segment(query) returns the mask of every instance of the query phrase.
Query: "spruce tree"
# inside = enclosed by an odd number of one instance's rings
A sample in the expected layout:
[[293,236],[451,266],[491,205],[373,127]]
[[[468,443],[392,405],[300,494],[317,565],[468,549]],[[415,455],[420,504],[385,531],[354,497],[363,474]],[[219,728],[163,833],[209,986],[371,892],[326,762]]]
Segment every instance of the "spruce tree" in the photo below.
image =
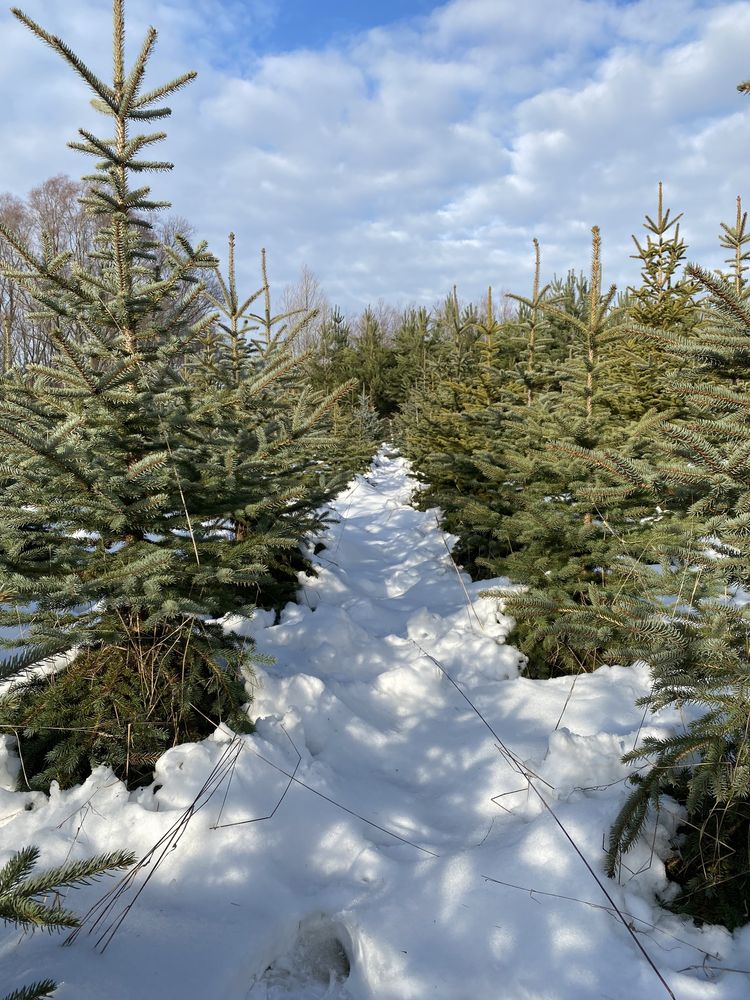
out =
[[640,592],[614,607],[624,617],[615,639],[651,662],[654,679],[653,709],[669,704],[701,706],[703,713],[682,732],[664,739],[648,739],[626,759],[647,763],[613,827],[609,851],[610,872],[640,832],[650,807],[667,791],[682,800],[688,810],[683,842],[669,869],[683,887],[676,906],[731,927],[749,920],[750,860],[747,832],[750,827],[750,759],[747,736],[750,701],[748,671],[750,615],[744,595],[750,587],[748,528],[750,502],[748,454],[750,404],[744,378],[750,358],[750,311],[738,285],[694,265],[687,272],[707,295],[704,323],[689,341],[673,336],[667,341],[687,373],[677,387],[682,396],[704,410],[699,418],[660,426],[657,431],[668,441],[672,457],[671,464],[637,470],[659,499],[673,489],[688,489],[695,498],[688,511],[691,519],[682,535],[662,545],[662,564],[669,569],[675,594],[668,612],[664,609],[665,576],[640,569]]
[[425,307],[408,309],[402,316],[393,338],[394,363],[393,368],[393,397],[402,409],[410,398],[418,405],[420,399],[427,397],[436,373],[436,367],[439,362],[439,338],[432,315]]
[[519,327],[526,341],[525,357],[520,367],[520,374],[526,388],[526,401],[528,406],[532,405],[534,397],[541,387],[547,383],[544,373],[541,373],[541,385],[539,359],[545,357],[545,349],[548,345],[547,339],[550,323],[542,307],[548,299],[551,284],[541,285],[541,254],[539,241],[534,237],[534,273],[532,291],[530,299],[510,292],[508,297],[518,302],[520,306],[518,319]]
[[682,213],[670,218],[671,209],[664,207],[663,184],[659,181],[656,218],[645,215],[646,240],[642,243],[636,236],[632,237],[637,252],[632,257],[641,262],[641,287],[631,290],[630,314],[637,323],[660,329],[672,329],[679,326],[685,327],[689,322],[691,314],[695,316],[695,305],[693,299],[696,289],[694,283],[679,274],[686,256],[687,247],[680,233],[680,221]]
[[[20,626],[19,653],[5,665],[20,681],[2,703],[2,724],[23,732],[24,758],[42,788],[54,777],[65,785],[81,778],[93,761],[107,760],[132,779],[149,772],[156,755],[172,742],[206,732],[206,719],[240,722],[244,688],[238,672],[240,649],[232,650],[212,620],[230,609],[250,611],[240,587],[255,584],[260,573],[255,553],[219,545],[203,503],[214,487],[194,459],[207,431],[200,404],[179,374],[179,361],[213,320],[189,324],[183,319],[201,292],[200,271],[216,264],[205,248],[178,237],[178,248],[157,248],[148,216],[160,207],[145,186],[134,188],[130,179],[147,171],[167,171],[171,165],[142,156],[164,133],[130,135],[131,129],[170,114],[162,101],[192,79],[191,72],[145,93],[142,80],[157,34],[151,28],[131,70],[125,70],[123,3],[114,2],[114,74],[111,86],[99,80],[65,44],[17,10],[15,15],[68,62],[95,92],[94,106],[109,119],[113,136],[102,139],[83,129],[73,146],[98,159],[83,201],[102,222],[98,244],[88,267],[70,265],[66,254],[37,256],[7,227],[0,231],[26,264],[12,276],[35,300],[48,322],[57,354],[54,364],[7,375],[0,387],[0,439],[7,487],[0,503],[4,624]],[[52,679],[18,674],[31,663],[72,650],[79,652],[72,664]],[[239,507],[241,498],[225,492],[223,501]]]
[[670,208],[665,207],[663,185],[658,185],[657,210],[654,217],[646,213],[643,225],[646,232],[645,240],[631,236],[637,252],[631,256],[641,262],[641,286],[628,289],[624,304],[629,326],[642,330],[639,334],[628,330],[609,355],[611,365],[603,372],[602,387],[608,396],[611,413],[629,424],[641,420],[648,414],[677,415],[684,410],[685,403],[673,390],[674,361],[658,341],[649,336],[647,330],[670,330],[688,337],[701,316],[695,300],[697,285],[683,273],[687,247],[680,231],[681,213],[672,217]]
[[601,385],[602,372],[609,368],[608,352],[623,335],[622,310],[614,306],[615,287],[602,292],[600,234],[596,226],[592,232],[592,266],[587,282],[577,282],[578,294],[571,309],[562,309],[559,300],[540,300],[537,307],[560,327],[570,330],[570,357],[558,367],[559,387],[548,381],[546,391],[538,391],[528,406],[528,398],[512,440],[506,441],[502,477],[517,486],[515,506],[504,529],[511,541],[506,555],[491,564],[492,575],[502,575],[529,588],[527,592],[489,591],[490,595],[503,596],[507,612],[517,620],[512,639],[528,657],[527,671],[534,677],[593,668],[600,663],[603,651],[597,646],[581,648],[571,641],[565,609],[590,601],[590,589],[604,584],[614,545],[620,545],[624,524],[623,512],[614,508],[604,513],[576,494],[575,484],[587,481],[591,468],[579,452],[597,445],[607,435],[611,421],[608,398]]
[[45,979],[12,991],[11,993],[6,995],[2,1000],[43,1000],[53,995],[57,989],[57,985],[52,979]]
[[736,218],[734,226],[721,222],[720,245],[731,252],[726,261],[730,269],[722,275],[731,283],[737,296],[748,297],[748,282],[745,274],[750,268],[750,249],[746,248],[750,240],[750,231],[747,226],[747,212],[742,210],[742,198],[738,195],[736,201]]
[[393,353],[387,341],[387,332],[373,309],[367,306],[360,318],[357,335],[352,344],[357,375],[365,389],[371,404],[380,416],[389,417],[397,406],[393,395],[392,372],[394,361]]
[[[209,372],[209,396],[218,421],[217,431],[233,442],[224,453],[221,474],[231,473],[253,497],[228,525],[234,539],[243,542],[252,537],[266,548],[264,563],[266,570],[257,603],[279,609],[294,598],[299,571],[313,571],[300,552],[300,540],[320,531],[326,521],[321,509],[372,456],[376,441],[369,405],[356,399],[356,380],[339,378],[327,389],[317,389],[309,376],[310,354],[296,349],[297,335],[308,329],[314,314],[302,308],[280,313],[273,312],[265,250],[261,254],[262,286],[243,301],[238,293],[234,262],[234,240],[231,236],[227,278],[216,272],[220,295],[208,297],[222,318],[211,338],[217,360]],[[256,313],[249,309],[259,299],[262,306]],[[200,366],[195,377],[205,378],[206,372]],[[213,449],[208,447],[205,462],[211,461]]]
[[[286,477],[294,477],[302,432],[314,423],[317,407],[297,399],[280,420],[278,405],[256,407],[250,420],[235,401],[255,397],[278,376],[276,369],[239,379],[230,341],[238,330],[222,330],[213,311],[194,307],[206,295],[201,276],[217,268],[205,245],[177,235],[173,245],[158,245],[149,218],[164,204],[151,199],[148,186],[133,187],[133,178],[171,166],[142,156],[164,133],[138,133],[144,124],[170,115],[162,101],[192,80],[192,72],[147,91],[143,75],[157,35],[151,28],[131,69],[125,70],[123,1],[114,0],[114,73],[111,85],[99,80],[65,44],[17,10],[15,15],[68,62],[94,93],[94,106],[108,118],[113,134],[105,139],[83,129],[73,147],[97,158],[84,201],[101,222],[97,247],[86,266],[71,263],[67,254],[34,254],[10,228],[0,230],[25,264],[11,275],[34,298],[49,324],[57,354],[54,364],[6,373],[0,385],[0,465],[5,487],[0,503],[0,580],[3,596],[0,624],[18,633],[4,644],[21,649],[4,665],[4,673],[17,675],[13,689],[0,703],[0,724],[20,735],[31,785],[44,788],[54,778],[64,786],[82,779],[94,763],[105,761],[132,782],[148,776],[159,753],[176,742],[203,737],[220,721],[247,730],[245,683],[251,650],[246,641],[225,633],[219,620],[227,613],[250,615],[273,571],[274,558],[299,543],[298,524],[276,523],[279,511],[304,499],[266,477],[260,502],[257,474],[273,451],[297,452],[286,464]],[[210,352],[215,344],[224,385],[196,376],[186,359]],[[30,665],[62,653],[73,661],[56,672],[25,672]],[[225,530],[255,517],[253,531]]]
[[[426,485],[417,496],[420,506],[440,506],[443,526],[458,536],[454,555],[475,578],[503,576],[531,588],[525,595],[505,591],[506,609],[517,619],[513,639],[529,657],[528,672],[537,676],[594,668],[608,656],[605,643],[571,626],[580,619],[569,612],[598,599],[597,592],[607,593],[610,569],[625,553],[640,554],[655,513],[653,501],[626,493],[611,499],[606,507],[577,494],[575,487],[589,482],[592,466],[587,451],[614,440],[636,457],[642,436],[635,433],[637,421],[655,418],[636,403],[639,379],[623,361],[622,344],[631,327],[625,322],[627,302],[612,289],[602,291],[600,237],[596,227],[592,234],[592,265],[590,276],[571,273],[542,287],[539,245],[535,242],[534,283],[531,297],[511,296],[520,303],[518,316],[502,325],[494,321],[490,306],[470,312],[473,329],[463,331],[459,374],[452,366],[450,348],[431,393],[403,411],[399,423],[404,447]],[[627,399],[632,411],[629,422],[620,419]]]
[[703,919],[733,927],[749,920],[750,862],[747,833],[750,828],[750,761],[747,732],[750,704],[748,673],[750,618],[746,596],[750,583],[748,540],[750,405],[744,377],[750,357],[750,313],[746,300],[733,281],[690,264],[686,274],[705,294],[702,304],[704,319],[689,338],[671,331],[651,332],[675,358],[683,373],[675,388],[698,415],[649,425],[648,431],[670,458],[659,463],[629,460],[618,451],[599,450],[583,456],[616,486],[598,488],[599,501],[626,494],[647,496],[661,508],[686,507],[686,517],[668,518],[656,526],[642,559],[624,556],[613,569],[613,589],[574,614],[571,627],[606,644],[609,662],[648,661],[653,671],[653,693],[645,702],[653,711],[668,705],[700,707],[701,714],[683,730],[665,738],[648,738],[624,759],[641,765],[632,780],[635,785],[612,827],[607,862],[612,875],[665,793],[674,796],[686,807],[686,819],[667,869],[682,888],[672,906]]
[[503,437],[501,428],[508,413],[507,369],[513,362],[507,351],[513,340],[506,325],[496,321],[490,292],[482,310],[473,306],[462,308],[454,290],[432,321],[432,336],[420,347],[430,352],[421,363],[425,377],[416,379],[397,422],[398,440],[425,485],[414,498],[421,508],[440,507],[443,528],[458,537],[453,556],[474,575],[485,575],[484,562],[507,552],[507,540],[495,533],[496,522],[509,511],[506,494],[514,492],[512,485],[507,487],[492,460],[483,461]]
[[336,387],[356,376],[356,368],[355,353],[352,344],[352,334],[351,327],[342,311],[335,306],[319,327],[315,349],[311,352],[308,364],[308,370],[311,384],[316,388],[328,392],[333,391]]

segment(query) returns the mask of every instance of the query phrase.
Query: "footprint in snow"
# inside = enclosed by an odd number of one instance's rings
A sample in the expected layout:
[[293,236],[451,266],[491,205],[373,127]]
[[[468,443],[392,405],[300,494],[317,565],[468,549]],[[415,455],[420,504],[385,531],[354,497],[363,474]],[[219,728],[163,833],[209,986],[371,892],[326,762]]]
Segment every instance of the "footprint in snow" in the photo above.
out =
[[315,916],[301,922],[297,939],[289,951],[272,962],[259,979],[254,982],[247,994],[247,1000],[351,1000],[351,995],[345,986],[351,971],[350,961],[341,938],[347,936],[342,927],[336,927],[327,917]]

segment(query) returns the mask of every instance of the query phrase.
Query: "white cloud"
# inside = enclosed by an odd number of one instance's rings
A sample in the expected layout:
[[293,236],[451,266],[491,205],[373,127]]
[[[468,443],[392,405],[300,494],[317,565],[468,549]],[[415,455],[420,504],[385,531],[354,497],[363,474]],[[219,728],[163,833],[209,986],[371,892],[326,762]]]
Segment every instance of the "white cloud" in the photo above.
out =
[[[668,203],[685,214],[684,229],[693,257],[715,266],[722,258],[715,237],[721,219],[732,220],[736,193],[742,193],[750,145],[750,105],[733,88],[750,73],[746,55],[750,36],[750,3],[701,3],[696,0],[644,0],[624,5],[613,0],[576,0],[552,5],[546,0],[451,0],[428,16],[363,33],[324,49],[264,55],[251,48],[277,16],[276,0],[253,4],[190,0],[183,3],[130,0],[133,46],[149,19],[162,29],[156,79],[197,64],[200,79],[175,100],[166,153],[178,166],[168,182],[155,184],[220,252],[229,228],[237,231],[248,274],[255,272],[256,248],[266,245],[277,281],[291,280],[303,263],[311,267],[334,300],[352,309],[371,300],[434,302],[456,281],[465,295],[477,298],[487,284],[527,291],[533,235],[541,239],[547,273],[586,266],[590,225],[602,226],[607,280],[634,280],[629,233],[638,232],[644,213],[654,211],[657,180],[665,180]],[[7,110],[0,127],[0,189],[22,193],[52,172],[80,170],[79,159],[60,150],[80,122],[85,93],[49,52],[0,14],[0,101]],[[49,10],[48,0],[27,0],[27,12],[71,40],[104,73],[109,22],[102,0],[70,0]]]

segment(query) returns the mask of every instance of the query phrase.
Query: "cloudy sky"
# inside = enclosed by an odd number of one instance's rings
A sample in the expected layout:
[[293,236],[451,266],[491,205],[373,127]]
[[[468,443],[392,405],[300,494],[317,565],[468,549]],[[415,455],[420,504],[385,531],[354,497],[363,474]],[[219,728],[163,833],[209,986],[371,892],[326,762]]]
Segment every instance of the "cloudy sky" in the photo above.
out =
[[[294,279],[304,264],[316,274],[329,298],[351,311],[374,301],[434,303],[456,282],[465,298],[478,298],[487,285],[526,293],[530,283],[533,236],[541,241],[545,276],[587,266],[591,225],[603,229],[605,280],[625,285],[637,277],[630,236],[655,209],[658,180],[673,211],[681,211],[691,259],[716,267],[723,257],[717,241],[720,221],[733,222],[738,193],[750,203],[750,96],[738,95],[735,84],[750,77],[750,3],[703,0],[310,0],[128,0],[129,42],[136,49],[149,22],[161,33],[149,81],[154,84],[189,67],[199,70],[198,80],[174,99],[165,153],[177,167],[153,185],[220,255],[230,228],[236,231],[248,286],[255,286],[257,250],[267,246],[276,287]],[[64,147],[79,125],[101,124],[88,108],[86,91],[64,64],[3,10],[0,14],[0,190],[22,195],[48,176],[62,172],[77,176],[87,168],[84,159]],[[23,10],[66,40],[102,75],[110,74],[110,0],[24,0]]]

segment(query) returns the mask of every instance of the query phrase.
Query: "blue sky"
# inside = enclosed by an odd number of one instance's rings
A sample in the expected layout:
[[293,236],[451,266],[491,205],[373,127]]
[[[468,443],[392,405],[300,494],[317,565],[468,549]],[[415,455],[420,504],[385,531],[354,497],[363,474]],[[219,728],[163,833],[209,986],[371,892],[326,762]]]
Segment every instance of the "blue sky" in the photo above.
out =
[[[704,0],[381,0],[127,0],[130,48],[135,50],[149,22],[161,33],[150,82],[192,67],[199,71],[198,81],[175,98],[163,153],[177,165],[168,179],[156,178],[154,188],[221,255],[229,230],[237,232],[240,269],[249,287],[256,287],[258,249],[266,246],[276,287],[295,280],[304,266],[313,271],[330,300],[352,311],[375,301],[435,303],[456,283],[465,297],[479,299],[487,285],[524,293],[530,288],[533,237],[540,239],[545,278],[588,265],[591,226],[602,227],[605,279],[625,286],[637,279],[631,236],[654,209],[660,179],[673,212],[681,212],[690,258],[710,266],[720,265],[719,222],[733,221],[737,194],[750,206],[750,98],[737,95],[736,84],[750,76],[750,1]],[[88,108],[88,95],[53,54],[31,37],[3,9],[0,13],[0,190],[21,195],[55,172],[78,176],[87,166],[64,146],[79,125],[100,125]],[[24,0],[24,9],[73,45],[100,73],[109,73],[110,0]]]
[[187,0],[185,6],[194,16],[193,29],[189,34],[195,45],[195,49],[215,67],[242,73],[264,55],[291,52],[301,49],[321,50],[344,46],[365,32],[420,18],[442,5],[438,0],[201,0]]
[[285,51],[299,47],[320,47],[333,43],[344,37],[428,13],[440,4],[433,0],[328,0],[279,0],[272,15],[267,33],[261,40],[261,48],[277,51]]

